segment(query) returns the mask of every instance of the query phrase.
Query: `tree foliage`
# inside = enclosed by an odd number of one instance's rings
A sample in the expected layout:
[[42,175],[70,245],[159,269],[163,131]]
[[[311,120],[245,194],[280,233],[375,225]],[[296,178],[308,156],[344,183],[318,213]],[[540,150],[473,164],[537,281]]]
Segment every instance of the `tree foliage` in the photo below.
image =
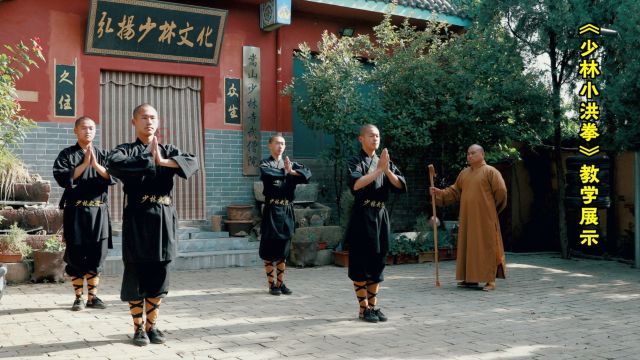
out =
[[0,151],[5,149],[8,146],[19,146],[26,135],[26,131],[34,126],[34,122],[21,114],[21,107],[16,98],[16,81],[23,76],[23,71],[30,71],[30,67],[39,67],[34,58],[44,61],[40,44],[38,39],[32,39],[30,47],[21,42],[14,46],[4,45],[7,52],[0,54]]
[[418,152],[431,154],[452,165],[449,172],[457,173],[464,165],[466,148],[473,143],[479,143],[485,146],[494,161],[517,156],[514,143],[539,143],[550,126],[546,115],[548,98],[542,85],[533,74],[525,72],[522,60],[515,51],[515,44],[499,27],[492,31],[479,32],[474,29],[462,35],[447,35],[446,30],[441,24],[429,23],[422,31],[412,27],[406,21],[399,27],[393,26],[388,17],[376,29],[378,51],[375,61],[382,105],[385,112],[383,124],[387,141],[394,150],[407,157]]
[[7,52],[0,54],[0,200],[6,200],[12,197],[13,191],[13,184],[21,182],[27,182],[31,180],[28,172],[22,161],[14,154],[13,150],[21,145],[28,131],[35,126],[34,121],[22,115],[22,109],[17,99],[16,88],[16,81],[23,77],[23,71],[28,71],[33,67],[39,66],[34,59],[44,60],[38,38],[31,40],[30,47],[21,42],[14,46],[4,45]]
[[618,35],[602,39],[604,53],[602,71],[604,78],[603,101],[605,110],[604,125],[607,130],[605,140],[608,147],[617,150],[631,150],[640,151],[640,102],[637,97],[640,92],[640,36],[638,36],[638,24],[640,24],[640,5],[637,1],[623,0],[609,3],[609,10],[604,24],[617,31]]
[[311,49],[305,44],[300,45],[305,72],[301,77],[293,80],[306,89],[306,94],[296,93],[294,86],[288,86],[288,92],[293,95],[293,103],[301,115],[302,122],[311,128],[335,135],[336,141],[332,156],[340,159],[349,154],[359,125],[372,122],[380,127],[384,144],[390,148],[393,161],[402,165],[428,154],[446,163],[449,174],[457,173],[464,164],[466,148],[473,143],[482,143],[496,160],[518,155],[513,144],[539,142],[549,126],[546,114],[548,99],[544,87],[533,75],[525,72],[522,60],[514,49],[514,42],[504,31],[484,32],[473,31],[460,35],[449,33],[445,26],[434,21],[425,23],[423,28],[412,27],[408,21],[396,26],[388,13],[370,36],[341,37],[325,32],[318,44],[318,54],[313,61]]
[[[561,157],[561,145],[566,142],[569,129],[575,138],[579,124],[579,117],[566,112],[566,108],[562,106],[563,93],[575,94],[583,79],[579,78],[578,66],[580,61],[581,44],[587,36],[580,36],[578,29],[589,22],[600,27],[617,29],[620,34],[617,38],[604,35],[593,39],[601,46],[596,56],[601,62],[604,75],[594,81],[604,95],[598,101],[605,110],[600,114],[601,148],[613,152],[623,149],[640,147],[640,133],[637,112],[638,105],[636,93],[639,87],[638,48],[637,25],[640,19],[640,5],[634,0],[466,0],[467,10],[475,18],[477,26],[482,29],[489,29],[500,26],[509,30],[509,34],[517,44],[516,48],[521,57],[532,61],[537,56],[544,55],[548,58],[545,74],[550,101],[554,132],[553,138],[549,142],[554,146],[555,170],[557,174],[565,174]],[[560,242],[563,257],[569,256],[564,203],[564,176],[558,176],[556,198],[558,213],[557,217]],[[578,107],[579,96],[572,96],[569,105],[575,112]]]

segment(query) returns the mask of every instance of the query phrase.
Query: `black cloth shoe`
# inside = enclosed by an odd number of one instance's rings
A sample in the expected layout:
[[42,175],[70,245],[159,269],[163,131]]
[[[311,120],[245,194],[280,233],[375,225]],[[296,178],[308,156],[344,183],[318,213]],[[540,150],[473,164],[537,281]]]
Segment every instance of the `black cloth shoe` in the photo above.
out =
[[106,309],[106,304],[104,304],[104,302],[96,296],[95,296],[89,301],[87,301],[86,306],[86,307],[90,308],[101,309]]
[[363,314],[361,316],[360,314],[360,319],[367,322],[376,323],[379,321],[379,318],[371,308],[366,308],[368,309],[365,309]]
[[379,321],[382,322],[386,322],[388,319],[384,313],[379,309],[373,308],[373,313],[377,316]]
[[291,295],[292,293],[292,292],[283,282],[280,287],[280,292],[285,295]]
[[269,292],[271,295],[275,295],[277,296],[281,295],[281,291],[280,287],[276,287],[275,285],[276,284],[272,285]]
[[162,331],[158,329],[154,326],[148,331],[146,333],[150,342],[156,344],[162,344],[166,342],[166,339]]
[[133,338],[133,344],[137,346],[145,346],[149,344],[150,342],[149,338],[146,331],[144,329],[144,325],[141,325],[136,331]]
[[72,311],[80,311],[84,309],[85,308],[85,304],[82,298],[76,298],[71,308]]

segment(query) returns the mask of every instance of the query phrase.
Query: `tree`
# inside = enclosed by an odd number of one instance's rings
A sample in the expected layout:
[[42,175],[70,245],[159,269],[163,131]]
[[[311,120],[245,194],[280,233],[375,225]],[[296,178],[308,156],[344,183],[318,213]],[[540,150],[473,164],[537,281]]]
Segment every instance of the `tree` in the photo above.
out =
[[420,31],[405,22],[399,27],[392,26],[389,16],[376,29],[378,47],[375,55],[376,79],[379,84],[382,106],[385,111],[383,122],[386,140],[402,158],[414,156],[418,153],[439,154],[440,161],[450,165],[441,170],[455,176],[465,164],[464,152],[471,143],[480,143],[486,146],[492,161],[517,156],[516,143],[540,143],[549,125],[546,113],[547,97],[542,85],[533,74],[525,72],[523,61],[514,50],[515,44],[500,28],[483,32],[473,29],[461,35],[448,34],[444,25],[433,22]]
[[541,141],[544,129],[549,127],[545,117],[547,98],[543,87],[532,75],[524,72],[524,64],[515,51],[512,39],[499,31],[492,33],[470,32],[462,35],[448,34],[445,26],[432,21],[419,30],[405,21],[399,25],[393,25],[390,13],[386,15],[381,24],[375,27],[371,37],[362,35],[355,38],[339,37],[325,32],[318,47],[317,61],[313,61],[309,47],[303,44],[300,55],[304,62],[305,72],[302,77],[294,80],[306,88],[307,94],[303,96],[290,85],[287,90],[293,94],[293,103],[300,113],[303,122],[313,129],[322,130],[337,137],[332,152],[334,162],[342,171],[345,156],[349,153],[359,126],[365,123],[374,123],[380,127],[385,145],[392,149],[392,159],[404,168],[411,162],[419,162],[422,154],[441,154],[440,161],[447,166],[441,173],[456,174],[464,164],[466,148],[473,143],[483,143],[496,159],[518,154],[513,144],[520,142],[528,143]]
[[[562,105],[562,96],[563,90],[573,91],[577,77],[577,66],[580,59],[580,51],[581,39],[577,36],[579,27],[587,23],[601,24],[606,16],[607,6],[603,6],[603,2],[578,0],[504,0],[484,1],[471,0],[466,2],[466,9],[475,19],[480,29],[494,29],[499,26],[506,27],[516,43],[518,55],[532,62],[539,56],[544,55],[548,56],[548,67],[545,74],[549,80],[548,93],[550,98],[551,118],[553,122],[553,145],[558,189],[556,196],[559,236],[562,258],[569,258],[569,252],[566,222],[566,213],[564,204],[565,192],[564,168],[561,156],[561,147],[563,139],[563,122],[565,115]],[[578,120],[570,120],[576,124]]]
[[604,102],[605,108],[604,125],[606,129],[605,134],[605,140],[608,147],[617,150],[640,150],[640,103],[637,98],[640,91],[640,40],[637,33],[637,27],[640,22],[640,4],[636,1],[624,0],[622,1],[612,2],[604,24],[609,24],[610,28],[615,29],[619,35],[602,39],[604,43],[602,72],[604,76]]
[[38,38],[31,40],[30,48],[22,42],[14,46],[5,45],[5,49],[9,52],[0,54],[0,199],[5,200],[13,194],[13,184],[17,182],[26,182],[30,180],[29,175],[22,162],[11,150],[20,145],[29,129],[35,126],[34,122],[21,114],[21,107],[16,97],[16,81],[23,76],[22,71],[29,71],[31,67],[38,66],[33,57],[44,61]]
[[[334,188],[339,219],[341,212],[341,200],[347,158],[353,153],[356,138],[360,125],[367,123],[377,123],[380,114],[376,110],[377,104],[374,98],[362,90],[370,83],[371,73],[362,63],[367,61],[360,59],[358,55],[367,53],[371,45],[368,38],[362,35],[355,37],[339,37],[325,31],[318,45],[320,51],[315,55],[307,44],[300,44],[300,52],[296,54],[302,60],[305,71],[301,78],[296,79],[285,88],[285,94],[291,94],[293,103],[300,115],[304,124],[314,130],[319,130],[334,137],[334,143],[321,154],[323,158],[331,162],[334,170]],[[301,86],[296,92],[296,83]]]

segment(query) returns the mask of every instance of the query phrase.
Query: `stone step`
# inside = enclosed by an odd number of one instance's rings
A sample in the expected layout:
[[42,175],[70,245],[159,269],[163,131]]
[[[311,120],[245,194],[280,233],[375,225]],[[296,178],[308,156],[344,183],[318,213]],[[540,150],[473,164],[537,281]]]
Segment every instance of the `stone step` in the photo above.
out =
[[[177,258],[170,265],[170,270],[194,270],[218,268],[231,267],[249,267],[262,265],[262,261],[259,257],[257,249],[249,249],[247,250],[231,250],[184,253],[179,253]],[[107,257],[102,274],[107,275],[122,275],[124,267],[121,257],[111,255]]]
[[[216,238],[206,238],[184,239],[179,239],[177,244],[179,253],[203,252],[212,251],[243,250],[253,250],[259,248],[259,241],[250,241],[250,238],[246,237],[218,237]],[[113,242],[113,249],[109,249],[109,255],[120,256],[122,253],[122,242],[120,237],[114,237]]]
[[[207,231],[212,228],[208,221],[202,220],[193,220],[191,221],[178,221],[178,226],[177,233],[187,233],[192,232]],[[121,235],[122,231],[122,222],[112,222],[112,235]]]
[[[230,236],[228,232],[218,232],[208,231],[189,229],[178,229],[176,235],[178,240],[189,239],[206,239],[225,238],[229,238]],[[122,234],[121,232],[112,232],[112,238],[114,242],[121,242]]]

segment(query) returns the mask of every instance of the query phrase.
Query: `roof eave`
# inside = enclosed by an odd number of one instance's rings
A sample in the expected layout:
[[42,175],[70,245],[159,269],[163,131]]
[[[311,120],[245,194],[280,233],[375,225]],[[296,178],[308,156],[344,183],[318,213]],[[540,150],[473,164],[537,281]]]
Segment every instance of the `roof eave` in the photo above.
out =
[[[393,15],[422,20],[431,21],[435,18],[436,21],[443,22],[452,25],[467,28],[471,25],[471,21],[467,19],[458,16],[433,12],[429,10],[421,9],[399,5],[396,5],[394,9],[391,13]],[[306,0],[306,1],[315,3],[331,5],[381,13],[385,13],[389,10],[390,4],[364,0]]]

